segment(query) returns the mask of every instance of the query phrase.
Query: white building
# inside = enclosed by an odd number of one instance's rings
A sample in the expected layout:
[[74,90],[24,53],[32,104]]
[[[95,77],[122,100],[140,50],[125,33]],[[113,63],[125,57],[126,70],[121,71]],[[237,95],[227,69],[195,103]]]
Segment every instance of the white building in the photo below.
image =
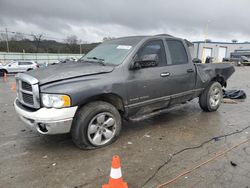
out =
[[213,57],[213,62],[221,62],[223,58],[230,58],[231,53],[232,53],[238,50],[249,50],[250,48],[250,42],[239,43],[237,42],[220,42],[202,41],[194,41],[193,44],[194,44],[193,49],[193,57],[201,59],[204,64],[206,57]]

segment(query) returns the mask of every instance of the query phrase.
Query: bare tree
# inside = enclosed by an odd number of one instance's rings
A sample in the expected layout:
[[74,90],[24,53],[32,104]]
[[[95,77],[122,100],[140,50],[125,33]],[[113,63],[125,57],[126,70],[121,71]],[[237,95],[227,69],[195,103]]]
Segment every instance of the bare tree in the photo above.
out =
[[77,53],[79,49],[78,43],[78,39],[76,35],[72,35],[68,36],[65,40],[65,44],[66,42],[67,46],[69,49],[71,53]]
[[38,53],[39,46],[43,36],[43,34],[36,34],[38,35],[32,34],[33,38],[34,42],[35,40],[36,46],[36,53]]
[[2,42],[6,41],[6,37],[5,34],[1,33],[3,34],[0,34],[0,41]]
[[24,35],[21,33],[17,32],[16,34],[15,32],[15,35],[11,37],[11,41],[20,41],[25,39]]

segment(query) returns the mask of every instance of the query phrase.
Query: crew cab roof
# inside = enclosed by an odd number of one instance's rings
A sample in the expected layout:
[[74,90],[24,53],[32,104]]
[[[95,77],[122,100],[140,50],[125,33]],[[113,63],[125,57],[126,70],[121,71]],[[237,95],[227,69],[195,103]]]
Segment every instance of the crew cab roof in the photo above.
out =
[[111,39],[112,41],[115,40],[127,40],[131,39],[138,40],[142,40],[142,39],[161,36],[169,38],[178,38],[168,34],[159,34],[157,35],[145,35],[131,36],[122,37],[113,39]]
[[159,35],[153,35],[137,36],[131,36],[116,38],[108,40],[102,43],[110,43],[114,44],[114,43],[116,44],[129,45],[133,46],[139,43],[140,41],[152,38],[158,38],[156,37],[166,36],[168,38],[176,38],[174,37],[166,34],[163,34]]
[[[142,40],[147,39],[159,37],[169,38],[172,39],[176,39],[183,40],[183,39],[176,37],[173,36],[168,34],[159,34],[157,35],[151,35],[135,36],[130,36],[117,38],[106,41],[103,43],[114,43],[128,45],[132,45],[132,46],[138,43]],[[186,39],[184,39],[184,41],[187,45],[188,47],[193,46],[193,43],[189,41]]]

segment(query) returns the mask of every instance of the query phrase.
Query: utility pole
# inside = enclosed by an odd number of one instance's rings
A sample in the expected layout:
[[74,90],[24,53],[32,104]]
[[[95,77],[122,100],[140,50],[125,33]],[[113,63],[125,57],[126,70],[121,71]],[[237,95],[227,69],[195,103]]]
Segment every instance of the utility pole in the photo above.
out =
[[205,63],[206,57],[205,58],[206,53],[205,55],[205,49],[203,48],[206,48],[206,45],[208,37],[208,31],[209,23],[212,21],[208,20],[207,19],[206,25],[204,31],[204,44],[202,50],[202,63]]
[[7,51],[9,54],[9,50],[8,37],[8,33],[7,28],[5,28],[6,34],[6,41]]
[[82,40],[79,40],[79,45],[80,49],[79,47],[79,53],[82,54]]
[[80,54],[82,54],[82,47],[80,42]]

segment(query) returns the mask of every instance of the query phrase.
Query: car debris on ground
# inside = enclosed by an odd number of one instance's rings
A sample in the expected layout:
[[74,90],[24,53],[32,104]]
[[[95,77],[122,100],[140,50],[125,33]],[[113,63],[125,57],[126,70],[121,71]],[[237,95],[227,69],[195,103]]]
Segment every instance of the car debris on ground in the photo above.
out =
[[236,99],[245,99],[246,97],[246,93],[242,90],[224,90],[223,88],[223,98]]

